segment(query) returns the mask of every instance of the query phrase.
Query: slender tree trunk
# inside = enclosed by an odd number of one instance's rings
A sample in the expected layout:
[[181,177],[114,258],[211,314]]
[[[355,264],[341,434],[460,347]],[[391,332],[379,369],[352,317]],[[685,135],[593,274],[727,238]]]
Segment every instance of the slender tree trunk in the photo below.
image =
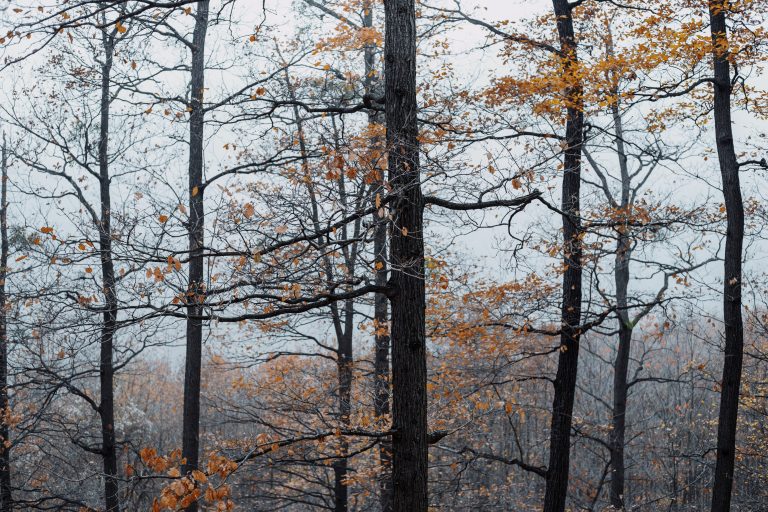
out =
[[389,180],[396,198],[394,202],[390,252],[392,294],[391,301],[392,328],[393,442],[393,509],[397,512],[426,512],[428,505],[428,468],[425,321],[425,297],[423,223],[423,199],[420,180],[416,85],[416,24],[414,0],[385,0],[385,93]]
[[[376,418],[388,417],[390,413],[390,374],[389,359],[390,341],[388,321],[388,300],[386,295],[377,293],[374,298],[375,357],[374,362],[374,411]],[[379,444],[379,455],[381,470],[379,479],[380,503],[382,512],[391,512],[393,508],[392,467],[392,440],[384,437]],[[375,219],[374,236],[374,246],[375,262],[377,267],[375,279],[378,286],[386,286],[388,275],[385,253],[386,249],[387,225],[380,219]],[[384,187],[376,187],[377,193],[384,195]]]
[[110,112],[110,83],[114,49],[114,34],[104,31],[102,36],[104,49],[104,61],[101,72],[100,133],[98,152],[99,164],[100,204],[99,247],[102,282],[105,304],[101,332],[100,355],[100,392],[101,396],[99,410],[101,420],[103,469],[105,474],[105,504],[107,512],[119,512],[120,508],[115,430],[113,346],[117,323],[117,313],[118,307],[112,250],[111,215],[111,201],[108,145]]
[[617,302],[619,322],[619,342],[614,367],[612,429],[610,439],[610,461],[612,469],[610,487],[610,500],[613,507],[617,510],[624,510],[625,504],[625,471],[624,452],[626,425],[626,409],[628,389],[627,378],[633,329],[626,309],[627,303],[627,286],[629,279],[628,257],[629,251],[629,242],[623,233],[619,238],[616,257],[615,277],[617,289]]
[[[353,352],[352,326],[347,325],[342,335],[337,337],[338,358],[337,363],[338,393],[338,405],[341,424],[348,428],[350,424],[352,379]],[[347,456],[348,450],[348,443],[343,435],[340,440],[340,457],[333,463],[334,475],[334,508],[335,512],[346,512],[348,508],[348,479],[349,464]],[[353,317],[353,313],[348,310],[353,307],[353,301],[345,301],[345,320],[349,320],[349,325]]]
[[[568,487],[570,454],[570,434],[577,377],[581,314],[582,282],[581,258],[582,254],[580,207],[581,156],[583,140],[582,86],[574,82],[567,90],[566,146],[564,150],[562,204],[564,266],[561,326],[562,331],[557,373],[555,378],[550,437],[550,450],[544,504],[544,512],[562,512],[565,508]],[[571,9],[567,0],[553,0],[562,55],[565,60],[566,72],[576,66],[577,58]]]
[[714,109],[716,144],[722,179],[722,186],[727,218],[727,227],[724,266],[723,314],[725,333],[725,349],[722,378],[717,441],[716,463],[712,495],[711,512],[727,512],[730,508],[733,481],[739,399],[743,354],[743,327],[741,307],[742,263],[742,251],[744,231],[744,215],[737,159],[734,146],[731,118],[731,84],[726,19],[722,1],[710,0],[710,24],[714,49]]
[[3,134],[2,159],[2,171],[0,187],[0,413],[2,417],[0,424],[0,512],[10,512],[13,508],[10,456],[11,443],[9,426],[7,421],[10,410],[8,390],[8,362],[7,307],[6,284],[9,253],[7,227],[8,223],[7,214],[7,193],[8,165],[6,141]]
[[[622,212],[622,217],[625,221],[619,228],[616,250],[614,276],[616,291],[617,316],[619,325],[618,344],[614,365],[612,427],[609,443],[611,460],[610,500],[613,507],[618,510],[623,510],[625,506],[625,463],[624,458],[626,423],[626,411],[628,391],[627,379],[632,337],[634,327],[629,317],[628,304],[628,286],[630,279],[629,263],[632,249],[628,221],[631,214],[630,194],[631,186],[624,141],[624,133],[619,101],[619,91],[615,89],[612,93],[616,100],[611,106],[616,138],[616,147],[621,177],[621,201],[619,205]],[[612,45],[609,40],[609,54],[613,54]]]
[[[350,426],[351,398],[353,373],[353,340],[354,318],[354,300],[347,300],[342,314],[336,301],[329,306],[337,340],[337,362],[338,406],[340,422],[346,427]],[[312,224],[317,233],[321,230],[318,201],[309,165],[309,159],[303,123],[298,106],[294,104],[293,111],[297,129],[302,171],[310,203]],[[339,457],[332,465],[334,473],[334,511],[339,512],[346,512],[348,508],[348,492],[347,477],[349,466],[347,457],[348,443],[342,436]],[[333,283],[333,265],[326,254],[322,259],[324,271],[329,285]],[[287,68],[284,74],[287,88],[292,101],[296,103],[297,99]],[[350,275],[354,273],[354,257],[348,263]]]
[[[374,414],[377,419],[390,416],[390,373],[389,354],[390,348],[388,299],[384,293],[375,293],[374,298],[374,337],[375,345],[374,368]],[[381,470],[379,479],[380,503],[382,512],[391,512],[393,508],[392,469],[392,440],[384,437],[379,444],[379,455]],[[386,286],[388,278],[388,267],[386,254],[387,246],[387,224],[377,211],[373,214],[375,275],[376,286]],[[377,94],[376,85],[379,81],[376,77],[375,46],[368,43],[364,49],[365,70],[364,93],[372,97]],[[372,190],[374,204],[377,197],[382,198],[385,194],[383,169],[377,166],[376,186]],[[373,28],[373,0],[366,0],[363,4],[363,28]],[[371,111],[368,116],[368,122],[371,127],[380,121],[379,112]],[[371,148],[378,148],[381,142],[378,137],[371,137]]]
[[[200,410],[200,402],[203,324],[201,319],[205,297],[204,266],[204,189],[203,184],[204,148],[204,109],[205,43],[208,25],[209,0],[197,1],[192,47],[192,60],[190,86],[190,107],[189,174],[188,178],[189,194],[189,278],[187,302],[186,353],[184,392],[182,455],[186,461],[183,469],[185,474],[199,467]],[[185,509],[191,512],[197,511],[198,506],[196,502]]]

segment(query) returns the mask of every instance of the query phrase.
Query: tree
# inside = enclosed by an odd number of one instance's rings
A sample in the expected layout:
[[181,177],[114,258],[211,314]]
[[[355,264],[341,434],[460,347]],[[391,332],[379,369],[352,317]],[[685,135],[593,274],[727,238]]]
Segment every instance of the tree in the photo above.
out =
[[423,204],[419,166],[418,111],[416,96],[416,18],[414,0],[388,0],[385,4],[385,42],[384,53],[385,99],[389,180],[395,199],[391,207],[393,214],[390,245],[391,320],[393,412],[393,508],[395,512],[426,511],[428,506],[427,483],[427,428],[426,359]]
[[[182,470],[186,474],[198,469],[199,461],[201,366],[202,362],[203,310],[205,301],[204,248],[205,225],[203,168],[204,164],[204,117],[205,111],[203,102],[205,87],[205,44],[208,27],[209,0],[201,0],[196,6],[193,39],[189,47],[192,55],[189,86],[190,90],[189,145],[189,179],[188,192],[190,213],[188,222],[189,246],[188,290],[186,295],[187,313],[183,419],[182,448],[182,457],[186,460]],[[197,502],[193,501],[186,509],[191,512],[197,511]]]
[[717,441],[716,462],[712,493],[712,512],[726,512],[730,509],[736,451],[736,436],[744,345],[742,311],[742,263],[744,228],[744,213],[739,176],[739,164],[735,153],[731,116],[731,91],[732,85],[729,56],[729,44],[726,21],[727,3],[711,0],[709,4],[710,28],[712,37],[714,105],[713,110],[717,153],[720,167],[727,222],[723,285],[723,320],[725,328],[725,356],[723,367]]
[[0,426],[0,440],[2,444],[0,448],[0,509],[4,512],[13,510],[12,485],[12,477],[10,451],[12,444],[10,437],[9,419],[10,415],[8,364],[9,349],[8,344],[8,323],[6,281],[8,277],[8,255],[9,251],[8,230],[7,192],[8,170],[8,153],[5,133],[3,133],[2,152],[0,159],[0,299],[0,412],[3,416]]
[[563,173],[562,202],[564,271],[563,275],[562,328],[557,374],[555,379],[550,440],[550,450],[544,506],[544,512],[560,512],[564,510],[567,493],[570,458],[570,437],[577,376],[581,317],[582,283],[582,239],[580,212],[581,159],[583,139],[583,110],[582,87],[577,77],[578,69],[577,45],[574,32],[572,12],[573,6],[565,0],[553,0],[564,73],[574,81],[565,93],[567,109],[563,157]]

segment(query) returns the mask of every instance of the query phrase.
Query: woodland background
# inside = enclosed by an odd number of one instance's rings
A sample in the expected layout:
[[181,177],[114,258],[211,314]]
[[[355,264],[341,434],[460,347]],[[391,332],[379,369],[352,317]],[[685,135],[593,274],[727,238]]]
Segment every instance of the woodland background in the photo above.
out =
[[345,511],[508,510],[759,511],[768,509],[768,323],[765,225],[768,7],[766,0],[572,0],[502,2],[498,0],[72,0],[2,1],[0,16],[2,171],[0,243],[0,510],[326,510]]

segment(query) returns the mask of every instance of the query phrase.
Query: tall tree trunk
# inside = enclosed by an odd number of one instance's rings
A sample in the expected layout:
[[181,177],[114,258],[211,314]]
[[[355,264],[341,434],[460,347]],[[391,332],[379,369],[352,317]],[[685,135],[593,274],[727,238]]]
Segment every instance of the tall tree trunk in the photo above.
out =
[[[580,83],[574,83],[567,88],[566,146],[564,150],[563,171],[562,209],[564,266],[561,323],[562,330],[557,372],[555,380],[551,423],[549,463],[547,473],[544,506],[544,512],[562,512],[565,508],[569,476],[570,448],[570,434],[577,377],[581,314],[582,282],[581,258],[582,254],[580,207],[581,156],[583,140],[583,130],[582,87]],[[578,66],[571,8],[567,0],[553,0],[562,57],[565,61],[566,73]]]
[[103,290],[105,302],[101,332],[100,353],[100,398],[99,411],[101,420],[103,469],[105,474],[105,504],[107,512],[119,512],[120,508],[115,431],[113,346],[115,333],[117,326],[117,313],[118,307],[112,249],[110,173],[109,172],[109,149],[108,145],[110,112],[110,83],[114,49],[114,30],[111,34],[104,31],[102,35],[104,51],[104,61],[101,72],[100,128],[98,152],[99,166],[100,203],[99,248]]
[[610,497],[611,505],[617,510],[624,510],[625,502],[625,474],[624,451],[626,424],[626,409],[628,389],[627,378],[633,330],[626,309],[627,299],[626,291],[629,278],[629,272],[627,262],[627,255],[629,250],[627,237],[621,235],[617,244],[615,279],[617,287],[617,302],[619,322],[618,345],[614,366],[612,428],[609,442],[610,448],[611,479],[610,484]]
[[416,22],[414,0],[385,0],[385,93],[389,180],[395,194],[390,252],[392,295],[391,300],[392,329],[393,443],[393,509],[397,512],[426,512],[428,505],[428,469],[425,319],[425,297],[423,223],[423,199],[420,180],[416,85]]
[[[192,46],[192,60],[190,84],[190,126],[188,183],[189,191],[189,278],[187,302],[186,352],[184,387],[182,457],[187,460],[182,470],[186,473],[198,468],[199,459],[200,411],[201,369],[203,324],[201,319],[205,297],[204,268],[204,189],[203,184],[204,148],[204,109],[205,43],[208,25],[209,0],[197,1]],[[198,507],[196,501],[185,510],[192,512],[197,511]]]
[[[388,299],[384,293],[375,293],[374,298],[374,338],[375,344],[374,367],[374,414],[377,419],[390,416],[390,375],[389,352],[390,348]],[[379,479],[380,505],[382,512],[391,512],[393,508],[392,469],[392,443],[390,438],[383,438],[379,445],[380,474]],[[373,214],[375,277],[376,286],[386,286],[388,278],[388,267],[386,255],[387,245],[387,224],[377,211]],[[375,47],[372,43],[364,47],[365,73],[364,87],[366,96],[377,96],[376,84],[379,82],[376,76]],[[383,169],[377,166],[376,186],[372,190],[374,203],[385,194]],[[364,11],[362,21],[363,28],[373,28],[373,0],[365,0],[363,4]],[[381,120],[377,111],[370,111],[368,115],[369,127],[376,124]],[[371,148],[378,149],[381,142],[378,137],[371,137]]]
[[10,407],[8,391],[8,362],[7,307],[6,284],[9,253],[7,227],[8,223],[7,212],[7,196],[8,162],[5,135],[3,135],[0,194],[0,413],[2,417],[0,424],[0,512],[10,512],[13,508],[11,481],[10,450],[11,446],[9,425],[7,420],[10,412]]
[[[341,336],[337,336],[337,347],[338,353],[337,357],[338,403],[340,422],[347,429],[350,424],[352,381],[353,347],[352,338],[353,301],[345,301],[345,324],[345,328]],[[334,512],[346,512],[348,508],[348,479],[349,464],[347,456],[348,450],[348,444],[345,437],[341,436],[340,457],[333,463],[334,475]]]
[[712,512],[727,512],[730,508],[733,481],[739,399],[743,354],[743,327],[741,307],[742,263],[742,250],[744,231],[744,215],[739,176],[739,169],[734,146],[731,118],[731,85],[726,18],[723,1],[709,0],[710,24],[713,43],[714,89],[714,109],[716,144],[722,180],[722,186],[727,218],[727,227],[724,266],[723,317],[725,332],[725,350],[722,375],[716,458],[711,507]]
[[[612,428],[609,442],[610,448],[611,479],[610,484],[610,501],[615,510],[623,510],[625,506],[625,472],[624,451],[626,427],[626,410],[628,391],[627,379],[632,337],[634,327],[629,317],[628,304],[628,286],[630,279],[630,271],[629,264],[632,248],[629,230],[631,184],[624,141],[624,134],[619,99],[620,92],[616,89],[611,92],[616,99],[611,106],[614,124],[616,149],[621,177],[621,200],[619,206],[622,212],[623,223],[619,228],[616,248],[614,278],[616,290],[617,319],[619,324],[618,345],[614,366]],[[613,54],[612,44],[609,40],[609,54]]]
[[[348,428],[350,424],[353,359],[354,300],[345,300],[343,313],[336,302],[330,303],[331,316],[337,340],[337,361],[338,407],[340,423]],[[286,84],[290,99],[294,102],[293,111],[300,151],[302,173],[310,202],[311,218],[315,232],[322,230],[317,196],[312,178],[303,121],[300,115],[295,89],[286,68],[284,72]],[[347,477],[349,466],[347,457],[348,445],[346,439],[342,436],[339,456],[333,463],[332,468],[334,472],[334,511],[339,512],[346,512],[348,508],[348,492]],[[332,286],[334,273],[332,263],[328,256],[324,255],[321,260],[328,284]],[[347,261],[350,274],[354,274],[355,256],[351,261]]]

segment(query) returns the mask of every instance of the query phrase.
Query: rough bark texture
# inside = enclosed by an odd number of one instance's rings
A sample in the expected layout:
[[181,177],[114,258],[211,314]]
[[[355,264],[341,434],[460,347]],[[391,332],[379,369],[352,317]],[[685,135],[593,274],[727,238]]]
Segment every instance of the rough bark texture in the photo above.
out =
[[428,503],[427,488],[427,426],[424,253],[423,234],[423,198],[420,184],[416,86],[416,24],[414,0],[385,0],[385,93],[389,180],[395,195],[390,253],[392,295],[391,300],[392,329],[393,443],[393,509],[397,512],[426,512]]
[[[205,0],[197,3],[192,45],[192,60],[190,86],[190,124],[188,187],[189,185],[189,285],[187,301],[186,354],[184,390],[182,456],[187,460],[183,468],[185,473],[198,468],[199,460],[201,364],[203,324],[201,318],[205,295],[204,270],[204,201],[203,173],[204,157],[204,110],[205,42],[208,25],[209,2]],[[186,510],[193,512],[197,510],[197,503],[193,503]]]
[[110,110],[110,81],[114,50],[115,31],[102,33],[104,53],[104,61],[101,72],[100,129],[98,150],[99,168],[100,203],[99,248],[103,294],[105,303],[100,343],[100,397],[99,412],[101,421],[102,441],[101,447],[104,475],[105,506],[107,512],[119,512],[120,508],[116,445],[114,426],[115,417],[114,408],[114,375],[113,352],[114,337],[117,326],[117,314],[118,306],[112,248],[110,172],[109,165],[109,150],[108,146]]
[[[7,335],[6,286],[9,247],[8,246],[7,191],[8,167],[7,150],[5,136],[3,136],[0,193],[0,412],[5,419],[5,412],[9,410],[8,381],[8,339]],[[10,430],[6,420],[0,421],[0,508],[1,512],[7,512],[13,510],[10,452],[11,445],[10,436]]]
[[[583,139],[583,117],[581,85],[574,82],[565,93],[568,101],[566,125],[566,144],[563,161],[562,210],[563,214],[564,260],[563,291],[561,324],[562,331],[557,373],[555,378],[550,437],[550,448],[544,504],[544,512],[562,512],[565,508],[568,486],[570,454],[570,434],[577,376],[581,313],[582,279],[581,259],[582,253],[580,213],[581,156]],[[577,59],[571,8],[566,0],[553,0],[562,57],[565,61],[566,72],[575,65]]]
[[739,166],[736,158],[731,119],[731,85],[727,46],[726,12],[722,9],[723,2],[710,0],[711,31],[714,48],[714,110],[716,143],[722,180],[722,186],[727,218],[727,227],[724,266],[723,313],[725,335],[725,350],[722,376],[715,470],[712,497],[712,512],[724,512],[729,511],[733,481],[737,423],[743,354],[743,325],[741,307],[742,261],[742,250],[744,231],[744,214],[739,177]]

